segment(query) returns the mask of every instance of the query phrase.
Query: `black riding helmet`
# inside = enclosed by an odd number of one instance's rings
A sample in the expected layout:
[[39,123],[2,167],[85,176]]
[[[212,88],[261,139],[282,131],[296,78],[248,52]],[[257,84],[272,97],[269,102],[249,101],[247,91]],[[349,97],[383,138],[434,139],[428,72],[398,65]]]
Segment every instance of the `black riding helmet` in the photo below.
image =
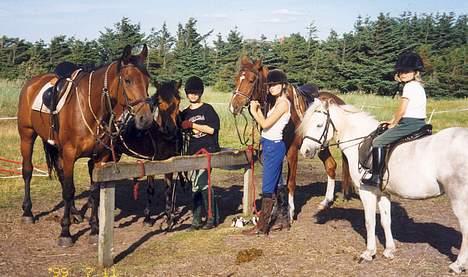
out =
[[270,70],[267,76],[267,80],[266,84],[271,86],[272,85],[280,84],[284,84],[288,83],[288,80],[286,74],[282,71],[278,69]]
[[197,94],[201,96],[203,94],[204,90],[204,86],[203,82],[200,78],[196,76],[191,76],[193,77],[188,78],[186,82],[184,87],[186,94],[190,93]]
[[419,72],[424,71],[424,66],[423,62],[421,58],[417,53],[411,52],[403,52],[399,57],[395,65],[395,70],[397,73],[400,72],[421,71]]

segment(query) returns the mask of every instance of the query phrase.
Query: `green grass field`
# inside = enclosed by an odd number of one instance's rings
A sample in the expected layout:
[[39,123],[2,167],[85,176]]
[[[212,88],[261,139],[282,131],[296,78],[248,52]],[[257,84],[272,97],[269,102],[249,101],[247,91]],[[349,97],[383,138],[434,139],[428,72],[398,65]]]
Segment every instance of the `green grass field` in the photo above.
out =
[[[432,118],[432,123],[436,131],[444,128],[456,126],[468,127],[468,111],[456,111],[468,108],[468,99],[452,99],[440,100],[428,99],[428,113],[435,112]],[[228,104],[231,94],[218,92],[208,87],[203,96],[204,101],[213,105],[221,119],[220,142],[222,147],[243,148],[239,142],[235,127],[234,118],[228,110]],[[346,102],[367,111],[376,116],[379,120],[390,119],[398,101],[392,98],[372,95],[348,94],[340,95]],[[0,157],[20,161],[19,142],[15,120],[0,120]],[[0,84],[0,117],[12,117],[16,116],[17,99],[22,83],[21,81],[8,81],[2,80]],[[9,207],[21,199],[23,191],[23,182],[21,178],[14,178],[10,179],[0,179],[0,207]],[[44,177],[33,178],[32,186],[33,198],[39,198],[56,199],[60,197],[59,183],[55,180],[51,181]],[[77,186],[77,193],[81,190],[85,190],[89,181],[86,171],[86,160],[78,160],[75,172],[75,182]],[[45,161],[42,149],[42,144],[37,139],[33,159],[35,165],[45,167]],[[0,167],[12,168],[11,165],[0,161]],[[184,97],[181,105],[181,109],[186,107],[188,103]],[[238,126],[241,130],[245,123],[241,118]],[[249,116],[249,121],[248,134],[251,129],[251,120]],[[339,157],[337,149],[332,150]],[[154,93],[154,87],[149,92]],[[13,168],[18,170],[17,166]]]

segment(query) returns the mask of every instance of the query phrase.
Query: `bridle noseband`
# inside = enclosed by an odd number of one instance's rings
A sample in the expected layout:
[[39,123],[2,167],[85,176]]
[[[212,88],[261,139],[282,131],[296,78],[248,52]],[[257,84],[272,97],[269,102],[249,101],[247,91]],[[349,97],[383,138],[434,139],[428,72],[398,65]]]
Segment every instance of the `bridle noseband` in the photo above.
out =
[[322,113],[326,115],[327,116],[324,129],[319,139],[314,138],[309,136],[305,136],[303,139],[304,142],[307,139],[311,140],[316,143],[320,144],[321,149],[325,149],[329,146],[327,140],[328,135],[330,127],[331,125],[333,129],[333,132],[335,132],[336,128],[331,118],[329,110],[326,111],[314,111],[314,113]]
[[[124,99],[125,99],[125,105],[121,105],[124,107],[124,110],[128,110],[130,116],[135,116],[138,111],[139,110],[135,110],[135,106],[136,106],[142,103],[149,104],[151,103],[151,98],[149,97],[137,99],[130,101],[127,93],[125,89],[125,87],[122,87]],[[117,91],[118,92],[120,85],[122,81],[122,76],[119,72],[119,79]],[[130,64],[128,64],[123,66],[122,65],[121,69],[127,67],[135,67],[137,66]],[[106,77],[107,79],[107,75],[106,73]]]
[[254,73],[255,77],[255,79],[252,84],[250,91],[246,93],[241,91],[240,90],[241,85],[245,78],[246,71],[244,70],[243,70],[240,77],[239,76],[240,81],[238,86],[235,91],[233,97],[234,97],[237,95],[241,96],[247,99],[246,104],[244,104],[244,107],[248,105],[249,105],[250,101],[252,101],[253,95],[253,91],[257,85],[259,79],[258,74],[251,71],[250,72]]

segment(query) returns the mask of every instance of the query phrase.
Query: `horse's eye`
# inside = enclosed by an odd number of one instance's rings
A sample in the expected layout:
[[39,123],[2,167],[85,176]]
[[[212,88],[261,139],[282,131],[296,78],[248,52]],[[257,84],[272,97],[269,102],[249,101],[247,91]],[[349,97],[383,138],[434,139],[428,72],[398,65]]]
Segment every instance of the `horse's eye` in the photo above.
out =
[[317,124],[318,129],[319,128],[323,127],[323,123],[319,124]]
[[132,84],[131,83],[131,80],[129,79],[125,79],[125,83],[128,85]]

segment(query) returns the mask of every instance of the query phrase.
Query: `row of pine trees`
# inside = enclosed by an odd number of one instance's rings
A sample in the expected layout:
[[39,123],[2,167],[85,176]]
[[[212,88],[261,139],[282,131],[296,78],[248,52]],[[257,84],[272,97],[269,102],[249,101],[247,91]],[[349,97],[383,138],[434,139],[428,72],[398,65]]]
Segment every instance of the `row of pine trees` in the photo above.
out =
[[111,28],[105,28],[95,40],[81,40],[63,35],[56,36],[48,43],[41,40],[33,43],[23,39],[4,36],[0,38],[0,78],[23,79],[42,73],[52,71],[57,63],[67,60],[88,67],[92,67],[111,62],[120,56],[123,48],[128,44],[139,46],[145,43],[151,48],[147,63],[150,72],[154,80],[185,79],[192,75],[201,76],[207,84],[223,91],[231,91],[233,87],[233,79],[238,69],[239,56],[246,54],[253,58],[262,58],[264,64],[272,68],[280,68],[286,72],[291,82],[298,83],[312,82],[322,88],[345,92],[373,93],[383,95],[392,95],[396,89],[393,68],[397,56],[404,51],[411,50],[418,52],[422,57],[427,69],[423,76],[428,94],[434,97],[468,97],[468,34],[467,15],[457,15],[453,13],[431,14],[418,15],[408,11],[397,17],[392,17],[388,14],[381,14],[375,19],[358,17],[352,31],[340,35],[332,30],[326,40],[318,40],[316,27],[312,24],[308,25],[306,37],[297,32],[283,38],[268,38],[262,35],[259,39],[244,39],[237,29],[232,30],[225,36],[218,33],[214,41],[209,41],[213,31],[203,34],[197,30],[197,19],[191,18],[184,24],[179,24],[176,34],[171,34],[165,23],[159,30],[153,29],[148,35],[142,32],[139,24],[133,24],[129,18],[123,18]]

